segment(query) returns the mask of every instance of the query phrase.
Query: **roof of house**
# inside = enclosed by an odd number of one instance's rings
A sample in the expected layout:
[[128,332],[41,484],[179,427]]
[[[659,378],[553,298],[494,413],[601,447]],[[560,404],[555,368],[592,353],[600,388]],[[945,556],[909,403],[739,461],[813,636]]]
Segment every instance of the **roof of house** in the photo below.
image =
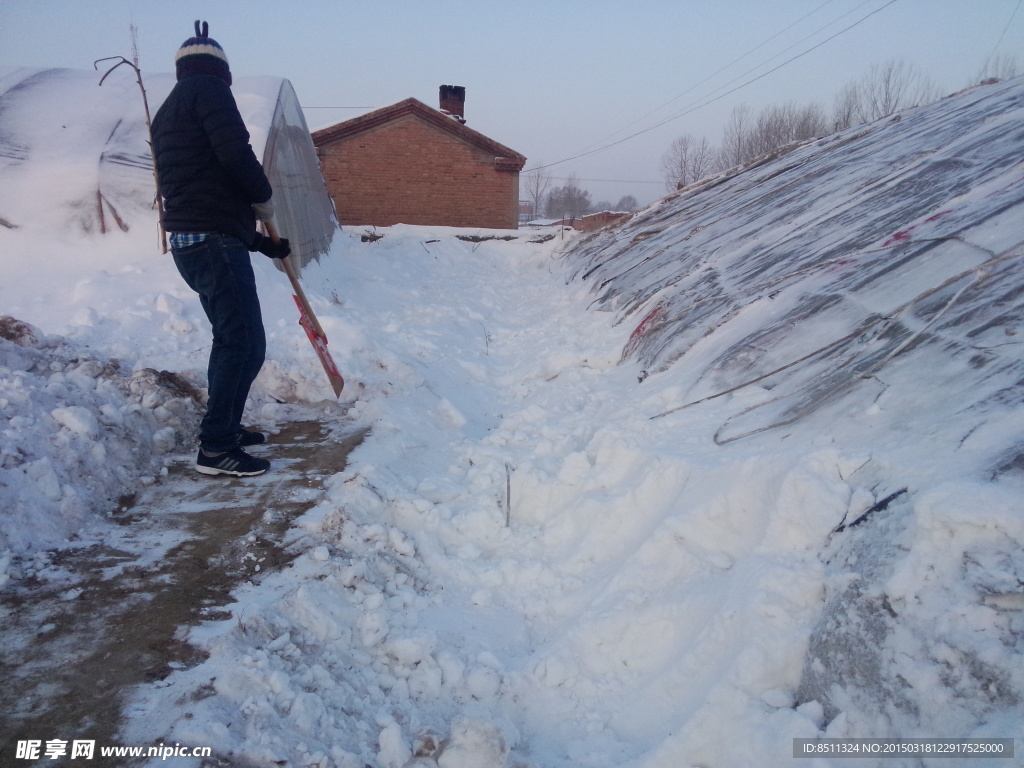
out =
[[525,163],[526,157],[470,128],[438,110],[432,108],[413,97],[400,102],[325,128],[312,133],[313,144],[318,147],[351,137],[406,116],[413,116],[450,134],[462,141],[494,155],[500,161],[495,164],[501,170],[520,171]]

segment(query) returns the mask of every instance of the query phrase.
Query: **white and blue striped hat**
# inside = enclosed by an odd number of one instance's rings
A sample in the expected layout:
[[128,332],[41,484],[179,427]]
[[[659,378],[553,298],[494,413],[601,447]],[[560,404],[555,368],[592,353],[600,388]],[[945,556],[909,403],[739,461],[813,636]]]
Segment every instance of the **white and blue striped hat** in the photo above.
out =
[[175,56],[175,61],[180,80],[183,69],[190,71],[196,71],[225,76],[229,71],[227,56],[218,42],[208,36],[208,23],[195,20],[195,36],[186,40],[178,50]]

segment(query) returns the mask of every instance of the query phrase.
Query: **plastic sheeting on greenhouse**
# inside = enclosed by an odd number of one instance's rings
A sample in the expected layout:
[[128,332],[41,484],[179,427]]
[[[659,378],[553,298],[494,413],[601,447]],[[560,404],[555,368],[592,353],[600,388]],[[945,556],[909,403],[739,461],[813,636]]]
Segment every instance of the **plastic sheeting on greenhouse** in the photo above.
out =
[[315,148],[296,95],[289,81],[281,80],[263,156],[263,164],[273,187],[276,220],[281,231],[288,236],[295,257],[302,266],[327,251],[337,225],[333,205],[321,173]]
[[725,175],[679,193],[635,215],[626,225],[598,234],[568,254],[575,278],[591,282],[597,308],[614,312],[633,329],[622,356],[639,364],[641,380],[673,368],[685,370],[689,386],[662,416],[720,397],[743,394],[743,404],[719,430],[715,440],[721,444],[793,423],[826,403],[855,393],[869,405],[884,392],[895,369],[915,368],[923,388],[950,382],[961,395],[949,408],[975,408],[979,414],[1021,404],[1021,391],[1006,382],[1024,380],[1020,337],[1024,315],[1024,245],[1018,225],[1024,204],[1024,163],[1021,159],[1021,125],[1024,118],[1024,77],[1002,83],[974,88],[936,103],[795,147],[749,169]]
[[[5,182],[0,188],[0,226],[27,230],[81,232],[108,235],[152,227],[154,249],[159,249],[156,195],[145,110],[136,75],[129,66],[120,66],[99,83],[108,67],[105,62],[96,70],[18,68],[0,71],[0,170]],[[292,242],[296,262],[302,265],[326,253],[338,225],[299,102],[290,83],[280,77],[236,78],[232,88],[257,156],[262,158],[275,192],[274,199],[278,230]],[[142,75],[152,116],[176,82],[172,74]]]

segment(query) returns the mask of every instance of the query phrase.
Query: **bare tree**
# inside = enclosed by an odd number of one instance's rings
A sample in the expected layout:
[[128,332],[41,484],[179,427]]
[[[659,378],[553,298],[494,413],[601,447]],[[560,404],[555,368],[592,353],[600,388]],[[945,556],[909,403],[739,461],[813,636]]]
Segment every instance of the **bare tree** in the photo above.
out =
[[552,183],[552,178],[546,169],[540,168],[525,173],[524,189],[528,199],[532,201],[533,207],[534,215],[540,215],[542,211],[545,200]]
[[889,116],[902,109],[934,101],[938,95],[938,91],[928,78],[915,70],[913,66],[902,60],[894,59],[881,64],[874,65],[860,83],[860,112],[859,117],[862,122],[869,122]]
[[854,82],[846,84],[834,100],[833,117],[833,131],[840,131],[859,123],[862,112],[860,84]]
[[828,134],[830,130],[828,119],[823,109],[817,104],[812,103],[801,107],[793,107],[789,129],[789,141],[802,141],[822,136]]
[[796,141],[800,141],[823,135],[829,131],[828,122],[821,108],[815,104],[799,107],[791,103],[766,108],[761,111],[751,127],[746,144],[751,158],[761,157],[778,148]]
[[744,103],[732,110],[729,120],[725,128],[719,155],[719,166],[724,169],[745,164],[756,157],[749,145],[752,119],[750,107]]
[[747,105],[742,105],[733,110],[724,132],[723,141],[719,156],[719,169],[724,170],[731,167],[745,165],[785,145],[823,135],[830,132],[829,122],[823,109],[817,104],[802,106],[790,103],[780,106],[767,107],[755,116]]
[[634,195],[624,195],[612,209],[619,212],[632,212],[638,210],[640,206]]
[[902,109],[935,101],[940,97],[939,89],[925,76],[904,60],[895,59],[873,65],[861,79],[846,84],[835,99],[833,114],[833,128],[838,130],[887,117]]
[[575,174],[571,174],[566,180],[566,184],[561,187],[554,188],[548,195],[546,206],[546,215],[551,218],[578,218],[590,212],[592,207],[590,193],[580,187],[578,183],[578,179]]
[[[936,100],[940,93],[930,80],[901,59],[875,65],[859,80],[848,83],[835,98],[831,120],[822,107],[813,103],[801,107],[792,103],[764,108],[757,115],[746,103],[734,108],[724,130],[722,143],[716,152],[703,141],[698,145],[689,135],[677,138],[662,157],[662,172],[668,189],[672,190],[705,177],[711,170],[723,171],[733,167],[747,165],[781,147],[891,115],[898,110]],[[1006,61],[1001,57],[990,62],[995,73],[1011,76],[1017,73],[1016,60]]]
[[139,68],[138,28],[132,20],[129,26],[129,30],[132,55],[132,63],[135,68]]
[[1001,80],[1009,79],[1021,74],[1021,68],[1015,56],[1008,54],[1000,54],[989,59],[974,80],[972,84],[992,79]]
[[672,191],[705,178],[712,170],[714,152],[705,138],[698,140],[689,135],[683,135],[674,140],[661,159],[661,167],[667,190]]

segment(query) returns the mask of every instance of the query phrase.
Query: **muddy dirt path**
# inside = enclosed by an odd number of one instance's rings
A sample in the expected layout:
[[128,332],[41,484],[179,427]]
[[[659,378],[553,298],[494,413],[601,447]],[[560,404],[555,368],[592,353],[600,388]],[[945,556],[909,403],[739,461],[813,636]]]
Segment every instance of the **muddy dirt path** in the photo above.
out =
[[[81,760],[60,759],[16,760],[18,740],[53,741],[95,740],[96,745],[117,745],[123,695],[133,686],[162,680],[176,669],[188,668],[203,661],[203,653],[182,640],[179,628],[225,617],[233,587],[284,567],[292,558],[282,541],[292,521],[320,500],[324,479],[343,469],[349,454],[366,434],[340,424],[331,429],[313,421],[288,422],[267,444],[253,448],[252,453],[272,459],[271,473],[252,479],[210,478],[194,472],[189,461],[177,462],[161,482],[121,501],[114,532],[101,542],[56,553],[44,579],[32,577],[0,594],[0,766],[77,765]],[[103,766],[128,764],[105,761]]]

